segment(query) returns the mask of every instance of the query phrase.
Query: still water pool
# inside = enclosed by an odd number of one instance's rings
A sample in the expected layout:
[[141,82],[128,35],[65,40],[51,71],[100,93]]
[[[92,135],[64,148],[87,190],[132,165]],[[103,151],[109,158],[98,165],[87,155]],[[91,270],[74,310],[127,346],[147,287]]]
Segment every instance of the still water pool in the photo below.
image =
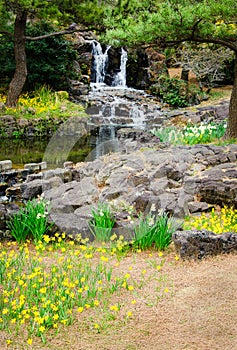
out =
[[46,160],[47,162],[48,168],[54,168],[63,166],[64,161],[71,161],[75,163],[80,162],[93,160],[102,155],[113,152],[117,150],[117,141],[115,131],[110,126],[103,126],[105,127],[96,128],[89,134],[82,137],[71,147],[71,138],[58,138],[53,146],[49,150],[50,139],[29,138],[24,140],[14,140],[10,139],[0,140],[0,161],[10,159],[13,164],[13,168],[23,168],[25,163],[37,163]]

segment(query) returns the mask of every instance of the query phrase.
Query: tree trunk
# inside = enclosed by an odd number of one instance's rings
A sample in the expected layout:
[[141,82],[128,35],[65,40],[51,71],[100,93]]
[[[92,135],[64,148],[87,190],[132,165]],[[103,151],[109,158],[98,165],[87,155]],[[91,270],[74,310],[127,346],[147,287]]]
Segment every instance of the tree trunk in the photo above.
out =
[[229,116],[227,125],[226,138],[237,138],[237,51],[235,54],[235,59],[234,78],[234,82],[230,100],[229,111]]
[[187,82],[188,82],[189,78],[189,70],[187,69],[182,68],[181,75],[181,80],[183,80]]
[[14,28],[14,49],[16,69],[12,81],[10,82],[9,89],[6,104],[9,107],[15,107],[17,103],[19,97],[21,93],[27,77],[26,51],[25,50],[25,30],[27,17],[27,13],[25,10],[19,9],[16,16]]

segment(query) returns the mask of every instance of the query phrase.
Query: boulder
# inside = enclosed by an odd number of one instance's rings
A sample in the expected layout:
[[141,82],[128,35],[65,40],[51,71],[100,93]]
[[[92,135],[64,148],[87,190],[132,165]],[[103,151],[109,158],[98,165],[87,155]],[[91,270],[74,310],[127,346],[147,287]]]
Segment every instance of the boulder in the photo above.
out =
[[206,230],[188,230],[186,231],[177,231],[173,234],[172,239],[174,243],[176,251],[179,253],[182,259],[201,259],[209,255],[215,255],[223,253],[237,252],[237,234],[232,232],[228,232],[218,235],[210,231]]
[[38,179],[23,183],[24,184],[20,185],[22,197],[25,200],[30,200],[42,194],[42,192],[46,190],[50,190],[53,188],[58,188],[62,183],[61,177],[55,176],[47,180],[42,180]]
[[87,219],[84,219],[80,217],[73,213],[52,213],[54,212],[50,213],[49,220],[53,222],[55,225],[58,231],[67,233],[67,235],[72,236],[75,240],[79,234],[83,238],[88,238],[92,241],[94,238],[89,228]]
[[[197,176],[192,178],[192,182],[195,183],[196,191],[195,189],[195,194],[199,199],[199,201],[213,204],[217,204],[221,206],[227,205],[237,208],[237,167],[236,163],[225,163],[213,167],[202,172],[201,176]],[[225,158],[224,161],[228,161]]]

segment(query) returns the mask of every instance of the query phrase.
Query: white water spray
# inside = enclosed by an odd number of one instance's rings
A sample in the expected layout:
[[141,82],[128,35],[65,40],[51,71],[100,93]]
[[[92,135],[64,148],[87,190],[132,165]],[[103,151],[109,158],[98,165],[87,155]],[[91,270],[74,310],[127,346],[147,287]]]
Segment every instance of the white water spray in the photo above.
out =
[[105,51],[104,54],[100,43],[96,41],[93,41],[92,44],[92,53],[94,60],[94,65],[93,67],[95,71],[95,77],[96,83],[104,83],[105,76],[106,72],[106,68],[108,61],[108,52],[111,46],[108,46]]
[[122,47],[121,49],[121,59],[120,68],[120,72],[118,72],[115,76],[113,81],[112,86],[117,87],[126,87],[126,64],[128,59],[127,52]]

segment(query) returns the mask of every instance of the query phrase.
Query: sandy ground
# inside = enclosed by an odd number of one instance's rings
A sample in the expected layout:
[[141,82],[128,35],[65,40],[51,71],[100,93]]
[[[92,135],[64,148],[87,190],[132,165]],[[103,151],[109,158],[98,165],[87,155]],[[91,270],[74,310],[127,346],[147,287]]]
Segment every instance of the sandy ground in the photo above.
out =
[[[48,338],[46,346],[37,341],[31,346],[21,344],[21,334],[17,343],[9,348],[16,350],[20,349],[87,350],[182,350],[237,350],[237,255],[223,255],[208,258],[202,261],[175,261],[175,253],[171,252],[164,257],[164,265],[159,273],[153,268],[148,268],[150,260],[154,266],[156,258],[149,259],[149,253],[141,253],[136,256],[131,255],[123,259],[117,268],[117,272],[127,272],[129,267],[133,266],[133,278],[139,280],[142,271],[147,267],[146,283],[141,289],[137,288],[133,293],[120,295],[120,301],[126,305],[131,305],[131,300],[136,299],[137,303],[133,306],[131,318],[125,322],[123,317],[118,316],[115,320],[106,322],[104,328],[98,333],[88,325],[88,321],[93,315],[93,309],[86,318],[78,317],[72,325],[61,329],[58,334]],[[7,336],[6,334],[0,333],[0,344],[4,344]],[[168,293],[160,295],[158,291],[166,286],[169,290]],[[0,346],[1,350],[6,349],[5,345]]]
[[[136,316],[126,325],[116,329],[108,329],[106,333],[93,336],[89,334],[83,334],[81,338],[77,338],[80,334],[70,333],[70,344],[67,348],[65,344],[59,349],[121,350],[145,349],[150,350],[232,350],[237,349],[237,299],[236,295],[237,287],[237,255],[211,258],[201,262],[179,262],[175,267],[169,265],[163,269],[168,281],[172,281],[173,287],[172,295],[161,300],[155,305],[148,308],[141,303],[137,305]],[[153,293],[151,284],[147,293]],[[137,265],[143,262],[139,261]]]

